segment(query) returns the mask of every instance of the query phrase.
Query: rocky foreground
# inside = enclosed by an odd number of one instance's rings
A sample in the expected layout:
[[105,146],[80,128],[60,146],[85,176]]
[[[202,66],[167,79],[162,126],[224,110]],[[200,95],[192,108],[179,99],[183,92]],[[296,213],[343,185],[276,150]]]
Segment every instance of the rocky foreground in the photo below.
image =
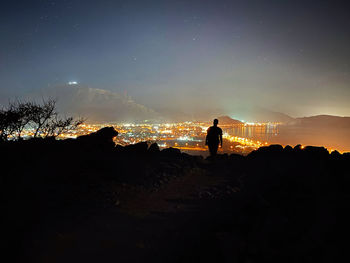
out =
[[338,255],[337,207],[348,207],[348,198],[350,154],[329,153],[326,149],[319,147],[294,148],[275,145],[260,148],[247,156],[233,154],[204,159],[200,156],[192,156],[171,148],[160,151],[156,144],[141,143],[124,147],[114,145],[112,140],[117,134],[112,128],[106,128],[101,132],[71,140],[45,139],[0,143],[2,220],[1,229],[4,245],[1,257],[11,257],[5,262],[335,262]]

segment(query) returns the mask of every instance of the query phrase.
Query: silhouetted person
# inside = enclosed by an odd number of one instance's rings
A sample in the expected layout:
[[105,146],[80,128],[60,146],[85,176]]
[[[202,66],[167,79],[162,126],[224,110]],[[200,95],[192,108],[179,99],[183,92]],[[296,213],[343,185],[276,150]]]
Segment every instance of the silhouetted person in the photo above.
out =
[[217,154],[219,144],[220,144],[222,148],[222,129],[217,126],[218,124],[218,119],[214,119],[213,125],[214,123],[214,125],[208,128],[207,133],[205,145],[208,145],[209,151],[211,156],[213,156]]

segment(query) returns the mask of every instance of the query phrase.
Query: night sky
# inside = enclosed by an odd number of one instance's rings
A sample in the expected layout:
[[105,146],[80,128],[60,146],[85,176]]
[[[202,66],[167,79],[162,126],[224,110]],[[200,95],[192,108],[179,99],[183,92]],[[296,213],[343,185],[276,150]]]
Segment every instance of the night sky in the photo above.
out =
[[52,1],[3,1],[0,6],[0,94],[2,99],[19,96],[75,81],[91,87],[120,92],[126,91],[138,102],[156,110],[181,108],[188,111],[220,109],[230,114],[238,107],[258,106],[296,116],[306,116],[319,114],[350,115],[350,28],[349,9],[344,3],[335,1],[289,1],[285,0],[267,1],[144,1],[77,1],[66,0]]

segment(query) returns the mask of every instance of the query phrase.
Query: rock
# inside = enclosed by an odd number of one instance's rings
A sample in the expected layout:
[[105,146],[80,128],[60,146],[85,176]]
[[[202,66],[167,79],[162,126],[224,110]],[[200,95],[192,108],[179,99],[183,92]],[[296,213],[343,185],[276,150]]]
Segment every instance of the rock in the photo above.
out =
[[170,157],[177,157],[181,156],[181,152],[180,150],[176,148],[171,147],[169,148],[163,149],[161,152],[162,154],[167,156]]
[[118,135],[118,132],[115,130],[113,126],[109,126],[111,127],[106,127],[102,128],[95,133],[95,135],[101,138],[102,138],[106,139],[111,140]]
[[304,152],[308,154],[313,156],[314,158],[321,157],[328,157],[329,153],[327,149],[323,147],[310,146],[306,146],[304,149]]
[[115,145],[113,141],[113,138],[117,136],[118,132],[113,128],[115,127],[104,127],[96,132],[86,135],[84,135],[77,137],[76,141],[83,144],[93,148],[98,147],[98,148],[105,147],[114,147]]
[[152,153],[156,153],[160,152],[160,151],[159,147],[157,143],[153,143],[153,145],[152,143],[148,149],[149,152]]
[[333,150],[335,151],[332,151],[330,155],[332,156],[330,157],[334,159],[338,159],[342,156],[341,155],[337,150]]
[[252,157],[262,156],[267,157],[273,155],[279,155],[283,152],[283,148],[281,145],[275,144],[273,145],[265,146],[261,147],[254,151],[253,151],[247,156]]
[[114,128],[115,127],[105,127],[93,133],[91,133],[87,135],[83,135],[78,137],[77,140],[95,140],[112,141],[114,137],[115,137],[119,134],[118,133]]
[[115,150],[119,152],[120,152],[124,151],[124,146],[118,144],[115,146]]
[[293,152],[293,148],[289,145],[287,145],[286,147],[285,145],[284,152],[290,153]]
[[301,149],[301,145],[299,144],[297,145],[296,145],[293,149],[297,151],[300,151]]
[[230,160],[240,161],[244,159],[244,156],[239,154],[233,153],[229,155]]
[[136,154],[143,154],[147,153],[148,146],[147,142],[142,142],[138,143],[125,146],[124,149],[125,152]]

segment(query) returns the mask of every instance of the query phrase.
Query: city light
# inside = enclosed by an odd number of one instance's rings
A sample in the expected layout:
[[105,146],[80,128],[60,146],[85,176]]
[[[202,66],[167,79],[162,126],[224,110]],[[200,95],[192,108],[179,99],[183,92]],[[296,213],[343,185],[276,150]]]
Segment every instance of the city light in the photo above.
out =
[[[118,131],[118,135],[115,139],[115,143],[124,146],[130,144],[135,144],[141,142],[157,143],[161,149],[169,147],[173,147],[189,153],[208,151],[205,141],[206,134],[210,123],[198,122],[187,122],[156,124],[142,122],[144,123],[122,123],[112,124],[108,123],[94,124],[81,124],[77,130],[68,131],[59,135],[58,139],[76,138],[76,137],[98,131],[100,129],[107,126],[112,126]],[[223,148],[218,149],[220,153],[231,152],[246,154],[263,146],[267,146],[272,142],[261,137],[257,140],[250,137],[237,136],[237,131],[240,131],[253,128],[259,129],[278,125],[277,124],[265,123],[250,123],[248,128],[246,124],[228,125],[219,125],[223,130]],[[34,136],[34,131],[26,128],[23,132],[23,138],[27,139]],[[329,153],[333,151],[334,147],[330,147]],[[276,131],[271,129],[271,133],[274,135]],[[301,149],[305,149],[305,145],[300,145]],[[249,134],[244,132],[239,134]],[[338,150],[341,154],[343,152]]]
[[[144,141],[152,143],[157,142],[160,148],[174,147],[187,152],[195,151],[200,152],[207,151],[207,147],[205,144],[205,139],[208,127],[210,126],[210,123],[198,122],[186,122],[155,124],[143,122],[145,123],[123,123],[113,124],[113,126],[119,133],[115,140],[116,144],[124,145],[133,144]],[[232,152],[247,153],[264,145],[268,145],[269,143],[238,136],[235,136],[230,133],[230,129],[234,128],[245,127],[241,125],[221,125],[224,131],[223,138],[224,139],[223,148],[219,148],[221,152]],[[94,132],[106,126],[110,126],[112,125],[107,123],[105,124],[87,124],[81,125],[77,131],[73,132],[68,132],[60,136],[60,138],[70,138]],[[261,126],[266,124],[254,123],[255,126]]]

